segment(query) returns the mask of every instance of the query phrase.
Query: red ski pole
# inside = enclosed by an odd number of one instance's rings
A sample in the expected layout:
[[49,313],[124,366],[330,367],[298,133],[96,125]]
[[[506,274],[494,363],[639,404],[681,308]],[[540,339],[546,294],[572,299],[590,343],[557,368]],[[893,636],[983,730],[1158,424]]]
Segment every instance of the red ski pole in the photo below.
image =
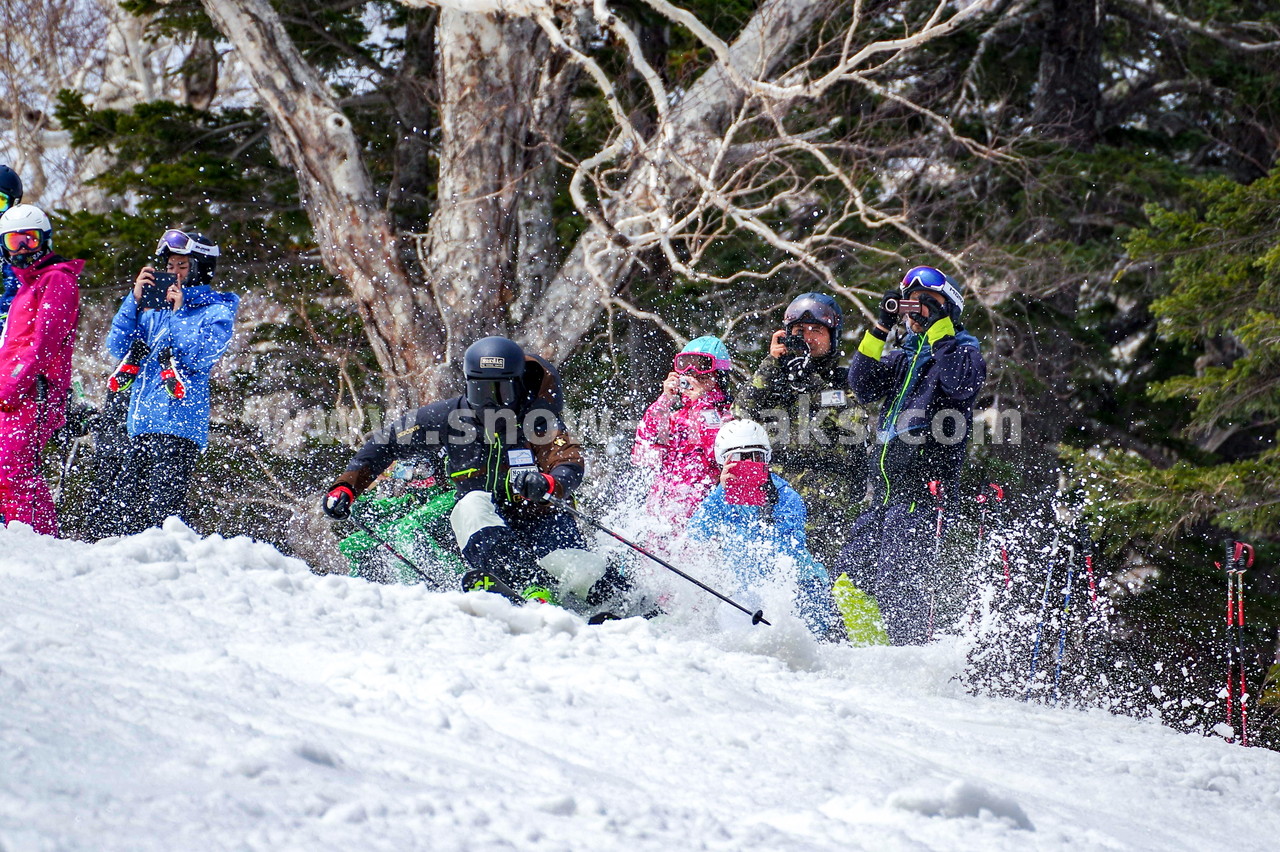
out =
[[937,582],[938,563],[941,555],[941,544],[943,532],[943,485],[941,481],[930,481],[928,485],[929,490],[935,499],[937,513],[933,562],[930,572],[930,593],[928,623],[928,641],[932,642],[934,636]]
[[1091,553],[1085,556],[1085,563],[1088,579],[1088,583],[1090,592],[1091,606],[1096,608],[1097,602],[1097,593]]
[[[1231,713],[1231,702],[1233,667],[1239,672],[1237,693],[1240,719],[1240,742],[1242,746],[1248,747],[1247,718],[1247,704],[1248,696],[1243,650],[1244,609],[1243,604],[1243,576],[1246,569],[1252,567],[1254,556],[1253,547],[1243,542],[1235,541],[1229,547],[1229,560],[1227,572],[1228,588],[1228,627],[1230,632],[1234,621],[1234,629],[1229,637],[1228,702],[1228,713]],[[1232,606],[1234,596],[1234,614]]]

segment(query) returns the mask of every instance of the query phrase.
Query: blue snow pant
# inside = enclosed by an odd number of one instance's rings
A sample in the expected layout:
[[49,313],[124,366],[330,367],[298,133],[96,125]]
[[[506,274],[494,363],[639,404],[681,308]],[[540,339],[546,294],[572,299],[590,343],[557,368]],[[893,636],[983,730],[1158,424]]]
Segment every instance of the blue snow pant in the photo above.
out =
[[937,566],[933,564],[937,515],[934,507],[920,504],[914,506],[891,504],[869,508],[855,521],[846,545],[837,561],[833,577],[846,572],[855,585],[875,598],[880,608],[891,643],[895,645],[920,645],[929,639],[929,604]]

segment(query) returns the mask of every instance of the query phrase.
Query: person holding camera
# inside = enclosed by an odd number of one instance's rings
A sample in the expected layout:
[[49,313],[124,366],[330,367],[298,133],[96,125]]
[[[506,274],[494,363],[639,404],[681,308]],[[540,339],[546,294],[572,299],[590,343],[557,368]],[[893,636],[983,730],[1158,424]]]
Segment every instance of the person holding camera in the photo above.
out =
[[663,381],[661,394],[647,409],[636,431],[632,454],[632,463],[655,472],[645,508],[652,517],[668,523],[678,532],[706,495],[716,486],[720,473],[714,451],[714,441],[721,424],[732,417],[726,378],[732,366],[728,349],[720,339],[708,335],[691,340],[673,359],[673,369]]
[[71,387],[72,359],[79,313],[78,280],[85,261],[65,259],[53,252],[52,225],[47,215],[34,205],[20,204],[8,208],[0,217],[0,252],[19,284],[8,307],[0,344],[0,509],[4,523],[16,520],[30,525],[39,534],[58,535],[56,511],[51,492],[39,469],[43,449],[54,433],[66,423],[66,407]]
[[211,286],[219,254],[218,246],[202,234],[171,229],[163,233],[156,250],[156,264],[143,266],[114,317],[105,345],[111,356],[122,360],[108,383],[110,393],[131,392],[127,422],[130,444],[124,491],[111,506],[95,507],[95,511],[112,512],[119,518],[119,533],[128,534],[160,524],[168,515],[180,515],[199,454],[207,446],[210,416],[210,373],[230,343],[239,302],[238,295],[214,291]]
[[[856,522],[835,569],[847,572],[857,585],[875,595],[884,616],[889,637],[894,644],[922,644],[930,639],[936,625],[934,607],[938,566],[934,564],[947,503],[955,497],[972,425],[974,401],[986,378],[986,365],[977,339],[959,323],[964,304],[959,285],[935,267],[919,266],[908,271],[899,289],[884,293],[877,324],[865,333],[849,371],[849,385],[862,403],[883,401],[878,444],[872,457],[874,494],[872,505]],[[885,351],[890,330],[904,320],[908,333],[898,348]]]
[[843,315],[833,296],[809,291],[793,299],[784,312],[782,328],[773,333],[768,352],[748,384],[737,393],[736,416],[768,423],[781,418],[777,426],[778,445],[772,455],[774,469],[788,480],[809,506],[809,539],[819,560],[830,566],[841,550],[847,530],[863,506],[867,475],[867,414],[848,389],[847,370],[840,365],[839,346]]

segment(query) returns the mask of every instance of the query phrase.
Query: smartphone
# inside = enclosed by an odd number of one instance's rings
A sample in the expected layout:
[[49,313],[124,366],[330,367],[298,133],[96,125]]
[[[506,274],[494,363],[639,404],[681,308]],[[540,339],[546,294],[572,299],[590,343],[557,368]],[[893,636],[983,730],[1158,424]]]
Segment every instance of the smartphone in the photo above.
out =
[[764,486],[769,476],[769,470],[766,462],[743,460],[734,464],[732,478],[725,483],[725,498],[728,503],[737,505],[764,506],[766,501]]
[[157,272],[154,275],[154,283],[144,286],[142,292],[142,298],[139,303],[140,309],[151,309],[166,310],[172,307],[165,297],[169,287],[177,282],[177,274]]

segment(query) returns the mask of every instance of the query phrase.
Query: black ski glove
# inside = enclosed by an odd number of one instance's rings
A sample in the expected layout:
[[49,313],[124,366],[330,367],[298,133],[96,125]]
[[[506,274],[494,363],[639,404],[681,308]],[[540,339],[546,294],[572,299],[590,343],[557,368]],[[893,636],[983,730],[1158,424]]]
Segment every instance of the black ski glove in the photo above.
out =
[[879,313],[878,324],[887,329],[892,329],[899,321],[900,317],[896,309],[889,311],[887,305],[891,302],[900,302],[903,298],[902,294],[899,290],[895,289],[884,292],[879,308]]
[[908,315],[910,319],[919,324],[921,328],[920,334],[926,333],[932,325],[949,315],[944,309],[939,308],[936,304],[930,303],[929,308],[930,313],[927,317],[920,311],[913,312]]
[[518,495],[530,501],[537,502],[544,500],[548,494],[554,493],[555,483],[554,477],[536,470],[522,469],[510,471],[508,475],[508,494],[513,495]]

